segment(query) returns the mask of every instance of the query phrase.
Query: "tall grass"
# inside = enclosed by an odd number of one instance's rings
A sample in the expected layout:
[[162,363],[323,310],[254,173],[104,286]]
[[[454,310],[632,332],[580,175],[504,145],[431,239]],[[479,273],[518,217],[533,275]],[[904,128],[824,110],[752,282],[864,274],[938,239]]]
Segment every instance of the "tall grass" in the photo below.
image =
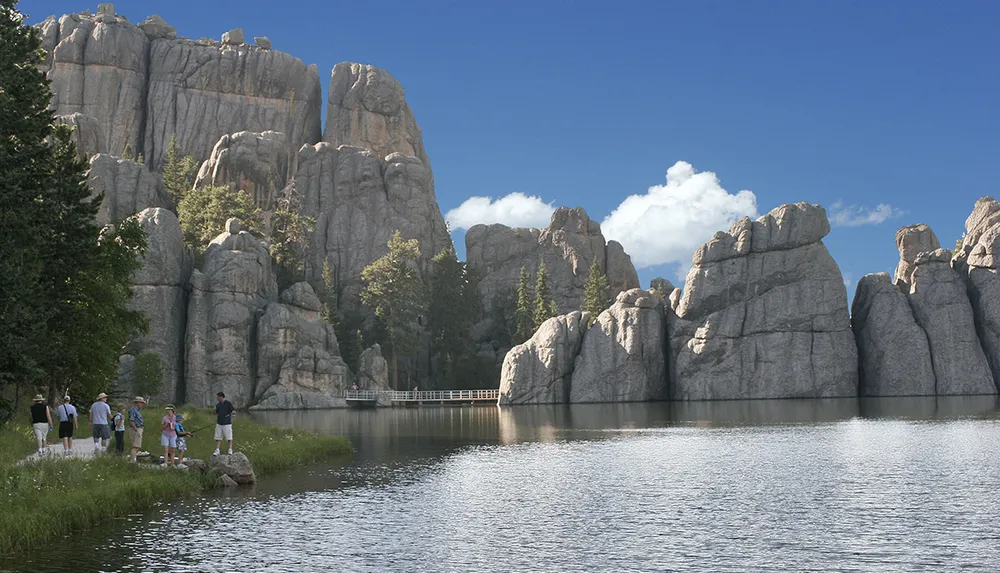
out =
[[[71,459],[48,459],[20,465],[13,465],[34,451],[35,443],[25,415],[23,421],[12,420],[0,429],[0,554],[19,552],[50,539],[88,527],[107,519],[145,510],[159,503],[214,487],[214,476],[160,469],[144,464],[129,464],[127,456],[103,455],[91,460]],[[348,440],[258,424],[241,413],[234,416],[234,446],[250,459],[258,476],[265,476],[282,470],[336,456],[350,454],[353,450]],[[204,409],[182,408],[185,428],[189,431],[204,427],[188,440],[188,456],[208,460],[214,449],[214,414]],[[159,429],[164,409],[151,406],[144,409],[147,428],[143,447],[155,455],[162,455]]]

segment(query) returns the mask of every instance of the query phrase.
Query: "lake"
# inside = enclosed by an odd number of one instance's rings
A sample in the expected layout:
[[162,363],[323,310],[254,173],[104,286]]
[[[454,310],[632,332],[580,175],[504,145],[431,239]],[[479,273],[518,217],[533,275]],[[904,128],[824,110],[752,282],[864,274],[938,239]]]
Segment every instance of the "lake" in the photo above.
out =
[[734,571],[1000,571],[1000,406],[996,397],[771,401],[498,407],[492,406],[256,413],[267,422],[350,437],[358,451],[355,457],[266,479],[254,488],[183,500],[55,542],[14,560],[0,558],[0,571],[52,572],[61,571]]

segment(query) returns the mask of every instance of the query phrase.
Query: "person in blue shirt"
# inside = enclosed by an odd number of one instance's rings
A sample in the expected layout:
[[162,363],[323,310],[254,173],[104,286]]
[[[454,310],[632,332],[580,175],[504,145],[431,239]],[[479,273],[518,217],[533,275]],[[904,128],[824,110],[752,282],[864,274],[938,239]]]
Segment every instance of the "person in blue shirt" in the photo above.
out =
[[228,454],[233,455],[232,415],[235,410],[233,404],[226,399],[224,392],[217,392],[217,403],[213,409],[217,416],[217,423],[215,433],[216,447],[213,456],[220,456],[220,448],[223,440],[228,440]]
[[176,414],[175,428],[177,435],[177,442],[176,450],[179,457],[178,465],[184,467],[183,463],[184,461],[185,453],[187,449],[186,442],[187,437],[193,436],[193,432],[187,432],[182,423],[184,419],[184,415],[181,413]]
[[131,451],[131,461],[135,462],[140,451],[141,451],[144,427],[144,421],[141,412],[141,408],[146,404],[146,400],[140,396],[134,399],[134,406],[129,410],[128,417],[132,444]]

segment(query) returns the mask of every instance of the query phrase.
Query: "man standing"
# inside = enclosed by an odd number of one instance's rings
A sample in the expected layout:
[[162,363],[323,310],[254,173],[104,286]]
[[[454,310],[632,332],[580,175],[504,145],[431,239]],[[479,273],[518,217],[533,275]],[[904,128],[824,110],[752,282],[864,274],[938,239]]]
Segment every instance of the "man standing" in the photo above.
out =
[[217,402],[213,410],[217,415],[217,423],[215,432],[216,448],[212,456],[220,455],[220,448],[223,440],[228,440],[228,454],[233,455],[232,415],[235,409],[232,403],[225,399],[225,394],[222,392],[217,392]]
[[110,438],[110,431],[109,420],[111,416],[111,411],[110,407],[107,403],[108,396],[102,392],[97,397],[97,399],[91,407],[89,413],[89,420],[92,427],[92,436],[94,440],[95,448],[95,452],[99,453],[106,450],[108,446]]
[[75,407],[70,403],[71,399],[69,395],[63,397],[63,404],[57,408],[57,415],[60,421],[59,428],[59,437],[63,440],[64,454],[72,454],[72,442],[74,430],[78,430],[78,413]]
[[47,433],[52,429],[52,420],[50,410],[47,404],[45,404],[45,398],[41,395],[36,395],[33,404],[30,409],[31,422],[33,427],[33,431],[37,441],[38,453],[42,454],[46,451],[47,445]]
[[134,405],[129,411],[128,415],[132,446],[131,449],[131,461],[135,462],[142,446],[144,423],[141,412],[141,408],[146,404],[146,400],[140,396],[134,399]]

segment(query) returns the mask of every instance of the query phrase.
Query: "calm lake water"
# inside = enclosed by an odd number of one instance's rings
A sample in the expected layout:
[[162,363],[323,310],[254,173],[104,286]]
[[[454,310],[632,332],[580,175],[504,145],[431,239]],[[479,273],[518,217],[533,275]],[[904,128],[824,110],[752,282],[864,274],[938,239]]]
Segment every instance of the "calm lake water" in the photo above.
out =
[[1000,405],[995,397],[922,399],[773,401],[547,407],[457,407],[271,414],[256,416],[270,422],[351,437],[358,451],[353,458],[268,479],[251,490],[178,502],[68,538],[13,560],[0,559],[0,571],[571,571],[1000,571]]

